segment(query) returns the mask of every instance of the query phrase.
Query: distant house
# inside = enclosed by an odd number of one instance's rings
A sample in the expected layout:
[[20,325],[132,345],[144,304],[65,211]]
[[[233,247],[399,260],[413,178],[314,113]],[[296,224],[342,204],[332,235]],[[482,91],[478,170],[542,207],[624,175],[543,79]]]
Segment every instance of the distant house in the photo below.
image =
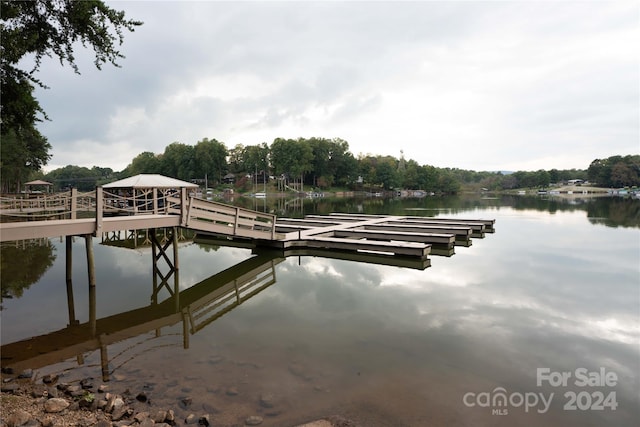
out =
[[226,184],[234,184],[235,182],[235,175],[232,173],[227,173],[223,178],[223,183]]

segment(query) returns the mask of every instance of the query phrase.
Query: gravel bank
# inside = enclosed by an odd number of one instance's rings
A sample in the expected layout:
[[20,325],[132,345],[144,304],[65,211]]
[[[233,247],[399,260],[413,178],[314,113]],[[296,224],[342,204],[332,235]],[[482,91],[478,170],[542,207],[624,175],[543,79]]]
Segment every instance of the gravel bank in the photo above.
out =
[[[31,378],[31,372],[27,371],[17,376],[3,374],[0,398],[0,427],[39,426],[45,427],[82,426],[113,427],[136,426],[149,427],[153,426],[164,427],[178,426],[231,427],[256,426],[274,423],[265,421],[265,417],[269,417],[269,412],[250,416],[238,423],[229,424],[216,422],[216,414],[193,413],[182,419],[177,419],[173,408],[153,409],[147,404],[145,392],[133,393],[129,389],[120,394],[111,392],[107,386],[101,385],[95,388],[91,381],[82,381],[78,384],[69,384],[58,382],[58,378],[46,377],[42,378],[42,384],[35,383]],[[359,427],[356,423],[339,416],[332,416],[325,419],[310,421],[297,427]]]

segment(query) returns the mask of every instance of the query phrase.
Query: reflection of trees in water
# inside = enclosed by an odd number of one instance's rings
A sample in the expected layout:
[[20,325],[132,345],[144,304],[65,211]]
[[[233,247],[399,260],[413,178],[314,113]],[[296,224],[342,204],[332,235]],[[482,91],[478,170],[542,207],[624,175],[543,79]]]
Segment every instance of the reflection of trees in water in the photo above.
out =
[[640,228],[640,200],[616,197],[560,197],[505,195],[489,198],[478,195],[460,195],[458,196],[449,196],[401,199],[397,198],[354,198],[306,200],[304,207],[304,214],[327,214],[333,212],[350,212],[354,213],[429,216],[470,213],[477,209],[485,209],[510,207],[516,210],[533,210],[552,213],[559,212],[575,212],[584,211],[591,222],[609,226],[636,227]]
[[218,245],[208,244],[203,241],[194,241],[194,244],[200,249],[208,253],[214,251],[212,252],[216,252],[222,247]]
[[605,200],[599,200],[595,203],[588,205],[587,214],[590,221],[595,224],[601,224],[612,227],[633,227],[640,228],[640,201],[629,198],[622,198],[617,197]]
[[42,276],[53,264],[56,258],[55,248],[49,239],[20,242],[11,245],[7,244],[0,247],[0,257],[1,297],[2,299],[6,298],[19,297],[23,294],[24,290],[28,288],[34,283],[38,282]]

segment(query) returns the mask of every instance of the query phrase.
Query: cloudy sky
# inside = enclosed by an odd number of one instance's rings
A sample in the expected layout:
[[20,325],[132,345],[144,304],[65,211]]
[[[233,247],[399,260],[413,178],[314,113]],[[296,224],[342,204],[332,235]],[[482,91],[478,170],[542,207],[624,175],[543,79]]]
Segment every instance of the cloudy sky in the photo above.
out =
[[140,152],[162,153],[171,142],[194,144],[204,138],[215,138],[230,147],[272,142],[276,138],[321,137],[346,139],[353,154],[405,155],[423,164],[479,170],[520,170],[584,168],[595,158],[640,152],[639,26],[640,4],[636,1],[569,1],[275,2],[202,2],[116,1],[108,4],[145,24],[124,37],[122,69],[104,65],[102,72],[93,68],[91,51],[77,49],[78,76],[55,60],[44,61],[38,77],[51,88],[36,93],[51,121],[39,126],[54,148],[47,170],[70,164],[89,167],[96,165],[121,170]]

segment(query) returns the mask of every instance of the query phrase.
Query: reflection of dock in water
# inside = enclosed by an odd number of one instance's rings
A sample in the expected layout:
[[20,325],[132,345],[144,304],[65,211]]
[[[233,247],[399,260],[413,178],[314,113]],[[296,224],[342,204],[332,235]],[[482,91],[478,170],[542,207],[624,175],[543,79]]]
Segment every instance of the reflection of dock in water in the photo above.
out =
[[[86,323],[79,324],[73,323],[64,329],[22,341],[6,344],[1,347],[2,365],[10,367],[19,372],[25,369],[35,369],[61,362],[74,357],[81,359],[84,353],[100,349],[103,380],[109,380],[107,346],[131,338],[153,331],[160,337],[160,328],[176,325],[181,322],[183,326],[183,344],[186,349],[189,345],[189,334],[194,334],[213,321],[275,283],[275,266],[285,259],[276,254],[267,252],[253,257],[208,278],[160,303],[136,309],[99,319],[91,319]],[[89,301],[94,307],[90,312],[95,314],[95,296]],[[72,295],[70,301],[70,312],[73,308]]]
[[[423,270],[431,266],[431,261],[427,258],[421,259],[413,257],[405,257],[377,252],[345,251],[334,250],[330,251],[323,248],[290,247],[286,249],[269,249],[270,252],[277,253],[283,258],[308,256],[311,257],[326,258],[389,266],[409,268]],[[218,246],[222,246],[235,247],[261,251],[263,249],[257,249],[255,244],[251,242],[228,239],[212,236],[198,234],[194,239],[194,243],[199,243]],[[432,250],[434,254],[449,256],[453,254],[453,249],[444,248]]]
[[[247,220],[242,218],[240,209],[216,205],[218,209],[227,209],[229,214],[221,220],[219,214],[214,215],[217,220],[207,221],[197,229],[184,230],[180,227],[172,225],[168,228],[133,227],[132,231],[116,228],[102,230],[103,244],[133,248],[150,245],[153,264],[152,305],[99,319],[96,318],[96,285],[91,235],[85,235],[89,273],[89,322],[80,324],[76,321],[73,297],[71,253],[71,235],[66,238],[66,278],[70,325],[64,329],[26,340],[1,345],[2,365],[18,370],[48,366],[76,357],[81,364],[84,353],[100,350],[103,380],[107,381],[110,375],[107,346],[154,331],[158,338],[162,328],[182,323],[183,347],[189,348],[189,336],[276,282],[275,265],[290,256],[311,256],[425,270],[430,264],[427,254],[450,256],[454,254],[454,246],[470,246],[472,237],[483,238],[485,234],[494,232],[494,220],[441,219],[383,215],[346,214],[310,215],[302,219],[277,219],[269,215],[268,230],[256,230],[253,222],[244,230]],[[183,291],[179,291],[178,244],[186,232],[197,233],[196,242],[252,248],[257,255],[223,271]],[[159,303],[158,296],[165,288],[171,296]],[[187,217],[199,201],[191,198]],[[226,222],[220,226],[218,220]]]

